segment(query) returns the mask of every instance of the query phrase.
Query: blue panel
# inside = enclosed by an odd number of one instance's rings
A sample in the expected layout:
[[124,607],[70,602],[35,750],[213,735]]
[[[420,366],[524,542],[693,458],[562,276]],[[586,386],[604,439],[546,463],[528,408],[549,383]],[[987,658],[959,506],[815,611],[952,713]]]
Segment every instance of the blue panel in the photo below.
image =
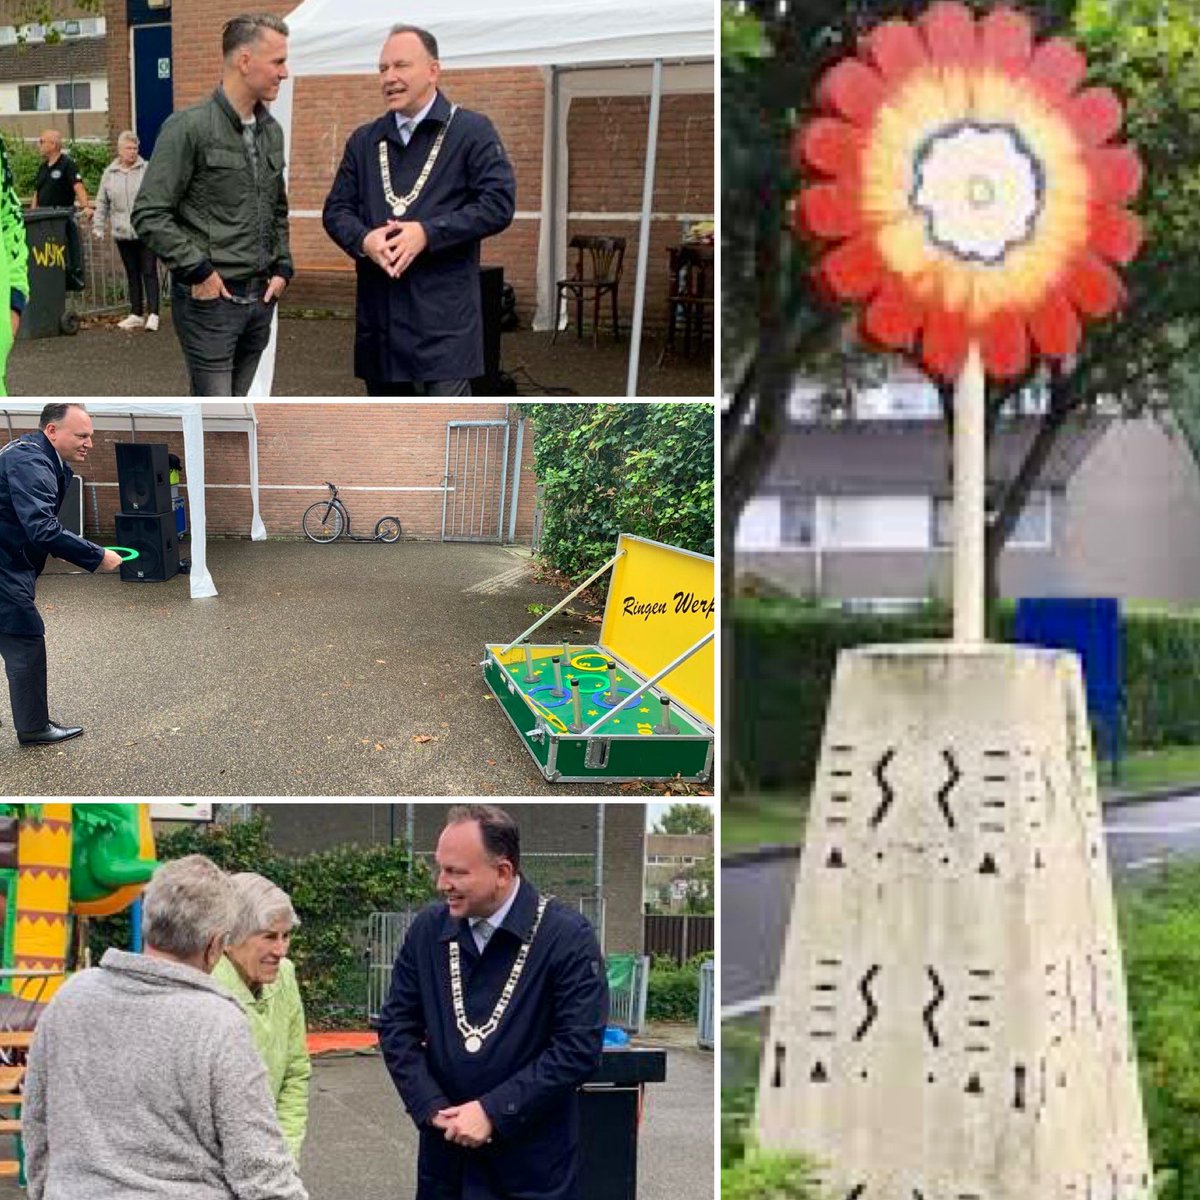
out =
[[1014,626],[1014,642],[1074,651],[1080,656],[1085,683],[1089,713],[1109,741],[1108,750],[1114,754],[1119,738],[1124,685],[1122,628],[1119,604],[1115,598],[1025,598],[1018,601]]
[[127,0],[126,7],[126,15],[127,23],[131,27],[139,24],[169,22],[171,18],[171,7],[152,6],[145,0]]
[[173,109],[173,69],[171,27],[167,24],[133,28],[133,104],[141,155],[148,159],[152,154],[159,129]]

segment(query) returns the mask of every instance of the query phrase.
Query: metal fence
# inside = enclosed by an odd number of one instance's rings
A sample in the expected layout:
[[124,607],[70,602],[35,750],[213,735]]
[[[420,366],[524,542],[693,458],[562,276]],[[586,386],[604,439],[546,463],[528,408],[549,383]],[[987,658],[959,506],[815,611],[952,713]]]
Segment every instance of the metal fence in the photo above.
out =
[[[368,939],[367,1018],[372,1025],[376,1024],[389,990],[393,965],[418,910],[409,909],[404,911],[370,913],[368,920]],[[603,933],[605,902],[603,897],[591,896],[575,897],[556,896],[557,900],[581,912],[597,932],[598,941],[603,945]],[[646,983],[643,982],[640,1013],[644,1022]],[[648,983],[648,970],[642,973]]]
[[610,986],[609,997],[609,1025],[623,1029],[632,1034],[639,1034],[644,1030],[650,968],[650,959],[645,956],[631,956],[633,968],[625,982],[617,987]]
[[[97,316],[124,311],[129,306],[128,283],[115,242],[108,231],[101,239],[93,238],[91,219],[75,216],[80,241],[86,287],[80,292],[67,292],[67,308],[81,318]],[[158,268],[161,292],[164,298],[168,295],[168,270],[160,261]]]
[[680,965],[699,954],[713,951],[715,946],[715,930],[714,919],[712,915],[672,914],[661,914],[644,916],[644,949],[647,955],[670,958]]
[[701,964],[698,1016],[697,1040],[700,1047],[706,1049],[714,1049],[715,1043],[715,965],[712,959]]

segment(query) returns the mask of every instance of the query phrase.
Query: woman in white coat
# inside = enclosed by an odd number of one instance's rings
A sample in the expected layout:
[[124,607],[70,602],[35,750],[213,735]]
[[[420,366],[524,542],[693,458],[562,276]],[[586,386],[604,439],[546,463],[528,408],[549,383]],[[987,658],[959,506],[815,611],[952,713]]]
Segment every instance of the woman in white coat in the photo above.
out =
[[156,256],[137,236],[131,220],[133,206],[148,163],[140,156],[138,136],[131,131],[124,131],[117,138],[117,156],[104,171],[95,200],[93,236],[101,239],[109,222],[128,280],[131,314],[118,323],[118,328],[129,330],[145,327],[151,333],[159,328],[160,291]]

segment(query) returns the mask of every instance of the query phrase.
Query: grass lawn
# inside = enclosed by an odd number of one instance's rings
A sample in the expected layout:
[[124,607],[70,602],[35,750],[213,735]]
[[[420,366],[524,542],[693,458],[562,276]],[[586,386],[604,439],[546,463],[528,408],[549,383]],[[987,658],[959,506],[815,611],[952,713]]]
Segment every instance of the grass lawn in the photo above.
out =
[[780,844],[795,845],[802,841],[807,815],[808,799],[806,794],[760,793],[728,799],[721,805],[721,846],[723,854],[733,851],[755,849],[764,845]]
[[[1137,791],[1193,783],[1200,789],[1200,746],[1174,746],[1155,750],[1140,751],[1127,755],[1121,763],[1120,781],[1115,787],[1121,791]],[[1104,763],[1101,768],[1101,783],[1110,787],[1108,766]]]

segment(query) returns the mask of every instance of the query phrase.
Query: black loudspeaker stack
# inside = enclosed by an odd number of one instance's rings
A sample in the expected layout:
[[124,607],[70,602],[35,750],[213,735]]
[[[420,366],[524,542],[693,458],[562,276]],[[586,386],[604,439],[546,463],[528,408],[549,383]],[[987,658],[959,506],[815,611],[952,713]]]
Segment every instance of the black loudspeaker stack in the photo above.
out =
[[510,394],[505,388],[500,366],[501,354],[501,334],[502,298],[504,283],[503,268],[498,266],[480,267],[480,281],[482,309],[484,374],[471,381],[472,394],[476,396],[496,396]]
[[116,517],[116,544],[138,551],[138,558],[122,564],[120,573],[122,580],[145,581],[162,581],[174,577],[180,570],[179,548],[171,495],[167,445],[163,443],[117,443],[115,447],[121,510]]

